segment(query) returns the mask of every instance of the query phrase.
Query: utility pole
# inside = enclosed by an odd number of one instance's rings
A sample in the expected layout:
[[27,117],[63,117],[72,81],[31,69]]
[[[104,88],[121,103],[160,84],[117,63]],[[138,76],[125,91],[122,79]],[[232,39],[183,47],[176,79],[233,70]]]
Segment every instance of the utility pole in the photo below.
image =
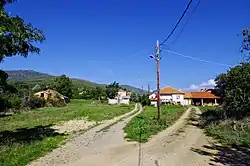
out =
[[150,94],[150,84],[148,84],[148,97]]
[[160,117],[160,53],[159,42],[157,39],[156,44],[156,53],[155,57],[156,63],[156,73],[157,79],[156,77],[157,81],[157,102],[158,118],[159,121]]

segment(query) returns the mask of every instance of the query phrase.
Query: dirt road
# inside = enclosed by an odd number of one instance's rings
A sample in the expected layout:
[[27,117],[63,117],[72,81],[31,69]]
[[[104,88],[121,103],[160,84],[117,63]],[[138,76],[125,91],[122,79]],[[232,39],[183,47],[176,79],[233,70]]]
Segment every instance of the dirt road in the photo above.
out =
[[[114,125],[107,130],[99,131],[95,129],[92,130],[86,134],[78,137],[61,148],[54,151],[50,154],[32,163],[31,166],[54,165],[85,166],[161,166],[174,165],[178,166],[187,165],[193,166],[195,165],[199,166],[208,165],[218,165],[218,163],[213,163],[211,155],[201,155],[199,152],[203,150],[204,145],[209,145],[209,140],[204,135],[202,130],[195,126],[195,121],[190,124],[189,115],[191,111],[190,107],[179,120],[171,127],[155,136],[147,143],[141,144],[134,142],[127,142],[123,139],[124,137],[123,129],[128,121],[136,114]],[[217,151],[209,149],[211,154],[215,154]],[[199,113],[198,108],[195,108],[197,113]],[[142,111],[141,105],[140,110],[138,113]]]

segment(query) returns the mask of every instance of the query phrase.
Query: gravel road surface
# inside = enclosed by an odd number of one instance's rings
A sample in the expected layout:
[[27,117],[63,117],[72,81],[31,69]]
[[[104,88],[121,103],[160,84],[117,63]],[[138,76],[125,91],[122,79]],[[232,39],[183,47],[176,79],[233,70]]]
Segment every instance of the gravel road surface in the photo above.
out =
[[[202,149],[204,145],[209,145],[211,140],[210,140],[204,135],[202,130],[195,126],[195,122],[190,122],[189,117],[191,110],[195,109],[197,116],[200,112],[196,107],[188,109],[176,123],[164,131],[151,138],[149,142],[142,144],[135,142],[127,142],[124,139],[124,134],[123,129],[130,119],[143,111],[141,105],[138,105],[139,111],[131,116],[115,124],[106,130],[100,131],[101,127],[97,127],[90,130],[84,134],[77,137],[60,148],[55,150],[47,156],[43,157],[38,160],[31,163],[31,166],[40,166],[44,165],[53,166],[57,165],[78,166],[176,166],[191,166],[220,165],[216,163],[211,162],[211,156],[198,154],[194,149]],[[216,154],[216,151],[211,150],[210,152]]]

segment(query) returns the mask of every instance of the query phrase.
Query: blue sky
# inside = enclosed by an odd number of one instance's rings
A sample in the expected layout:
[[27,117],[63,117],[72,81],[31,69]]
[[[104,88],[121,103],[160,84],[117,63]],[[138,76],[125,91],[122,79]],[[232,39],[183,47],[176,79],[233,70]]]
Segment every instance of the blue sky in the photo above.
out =
[[[156,40],[163,41],[176,23],[189,0],[146,0],[119,0],[121,1],[109,0],[105,1],[101,0],[45,0],[41,1],[27,0],[19,0],[18,2],[7,6],[7,10],[13,14],[18,14],[24,18],[26,22],[31,22],[35,26],[43,30],[47,39],[41,46],[42,52],[38,55],[31,55],[27,58],[19,57],[6,58],[4,62],[0,64],[0,68],[5,70],[18,69],[30,69],[42,72],[56,75],[65,74],[71,77],[80,78],[100,83],[109,83],[115,81],[140,87],[150,85],[153,90],[155,87],[155,62],[148,57],[154,52],[153,46],[155,45]],[[203,59],[231,65],[235,65],[242,60],[242,56],[239,51],[241,39],[237,34],[245,27],[250,27],[250,0],[209,0],[202,0],[197,10],[193,15],[180,37],[175,40],[186,20],[189,16],[198,0],[194,0],[186,16],[174,34],[167,43],[170,50],[178,53]],[[161,70],[161,87],[168,85],[178,88],[187,88],[192,84],[199,85],[205,83],[220,73],[226,71],[228,67],[196,61],[162,51]]]

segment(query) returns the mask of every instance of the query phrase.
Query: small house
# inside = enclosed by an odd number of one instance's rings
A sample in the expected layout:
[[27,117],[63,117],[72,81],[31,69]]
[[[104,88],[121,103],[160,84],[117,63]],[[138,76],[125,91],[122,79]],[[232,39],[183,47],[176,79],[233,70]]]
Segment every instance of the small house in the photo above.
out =
[[54,90],[50,89],[47,90],[38,92],[34,94],[34,95],[46,100],[51,99],[57,99],[58,97],[64,100],[66,104],[67,103],[71,100],[69,98],[65,96]]

